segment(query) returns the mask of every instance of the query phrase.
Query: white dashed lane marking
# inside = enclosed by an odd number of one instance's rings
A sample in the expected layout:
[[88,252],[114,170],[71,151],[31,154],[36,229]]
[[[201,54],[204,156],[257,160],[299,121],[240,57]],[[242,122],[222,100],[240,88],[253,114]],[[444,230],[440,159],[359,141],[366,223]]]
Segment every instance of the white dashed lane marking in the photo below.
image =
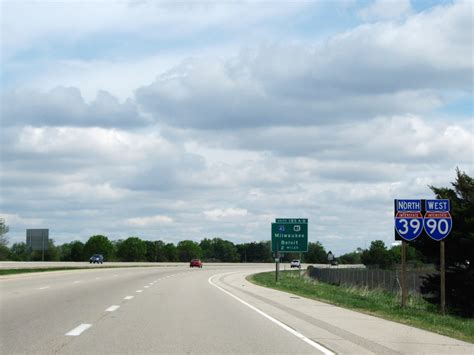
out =
[[82,282],[80,281],[75,281],[72,283],[76,284]]
[[136,293],[140,293],[144,291],[142,290],[137,290]]
[[111,306],[104,311],[111,312],[113,312],[117,310],[117,309],[121,307],[117,305],[113,305]]
[[91,324],[82,324],[77,327],[73,329],[64,335],[69,336],[78,336],[83,332],[92,326]]
[[43,286],[45,287],[40,287],[39,290],[42,290],[50,288],[50,286]]
[[127,296],[123,298],[125,299],[123,300],[130,300],[134,298],[134,296]]

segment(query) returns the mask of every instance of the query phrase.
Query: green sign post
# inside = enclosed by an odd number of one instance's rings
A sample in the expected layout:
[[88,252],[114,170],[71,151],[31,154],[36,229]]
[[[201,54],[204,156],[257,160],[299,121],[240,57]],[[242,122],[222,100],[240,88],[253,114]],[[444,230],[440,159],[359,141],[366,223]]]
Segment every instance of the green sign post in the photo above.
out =
[[275,272],[275,279],[278,283],[279,266],[280,256],[285,252],[308,252],[308,219],[300,218],[277,218],[275,222],[271,224],[271,239],[272,251],[275,256],[276,267]]

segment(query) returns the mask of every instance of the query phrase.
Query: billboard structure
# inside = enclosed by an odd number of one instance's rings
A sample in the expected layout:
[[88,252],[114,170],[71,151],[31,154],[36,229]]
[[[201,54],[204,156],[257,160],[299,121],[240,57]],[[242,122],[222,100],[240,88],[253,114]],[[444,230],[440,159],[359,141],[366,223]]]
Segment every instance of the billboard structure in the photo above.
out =
[[44,251],[48,249],[49,229],[26,229],[26,242],[27,246],[30,251],[42,251],[42,259],[44,262]]

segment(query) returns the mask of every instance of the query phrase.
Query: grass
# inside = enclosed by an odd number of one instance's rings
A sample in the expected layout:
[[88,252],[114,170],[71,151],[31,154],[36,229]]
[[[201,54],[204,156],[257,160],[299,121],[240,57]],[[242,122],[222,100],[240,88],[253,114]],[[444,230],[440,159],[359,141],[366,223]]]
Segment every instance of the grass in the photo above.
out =
[[401,308],[399,296],[380,290],[370,290],[362,288],[338,286],[322,283],[306,278],[300,278],[297,271],[282,271],[280,275],[279,283],[275,283],[275,272],[268,272],[251,275],[248,280],[256,284],[288,292],[304,297],[317,300],[405,324],[469,342],[474,343],[474,319],[463,318],[451,315],[442,316],[435,305],[428,303],[419,296],[409,296],[406,308]]
[[0,269],[0,276],[5,275],[21,274],[26,273],[43,272],[52,271],[73,270],[85,269],[89,269],[90,268],[72,267],[51,267],[49,268],[32,268],[10,269]]
[[[6,275],[21,274],[26,273],[45,272],[52,271],[75,270],[87,270],[98,269],[93,267],[85,267],[77,266],[75,267],[56,267],[34,268],[27,268],[5,269],[0,269],[0,276]],[[129,267],[127,268],[138,267],[153,267],[156,265],[125,265],[103,266],[101,264],[100,269],[111,268],[122,268]]]

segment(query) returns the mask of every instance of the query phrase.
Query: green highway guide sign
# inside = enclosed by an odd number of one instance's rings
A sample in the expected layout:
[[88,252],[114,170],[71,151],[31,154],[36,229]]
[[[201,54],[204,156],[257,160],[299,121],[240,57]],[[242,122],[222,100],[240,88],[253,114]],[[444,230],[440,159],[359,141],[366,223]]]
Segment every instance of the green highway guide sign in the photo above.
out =
[[272,252],[308,252],[308,219],[296,218],[280,218],[275,220],[277,221],[271,224],[271,236]]

